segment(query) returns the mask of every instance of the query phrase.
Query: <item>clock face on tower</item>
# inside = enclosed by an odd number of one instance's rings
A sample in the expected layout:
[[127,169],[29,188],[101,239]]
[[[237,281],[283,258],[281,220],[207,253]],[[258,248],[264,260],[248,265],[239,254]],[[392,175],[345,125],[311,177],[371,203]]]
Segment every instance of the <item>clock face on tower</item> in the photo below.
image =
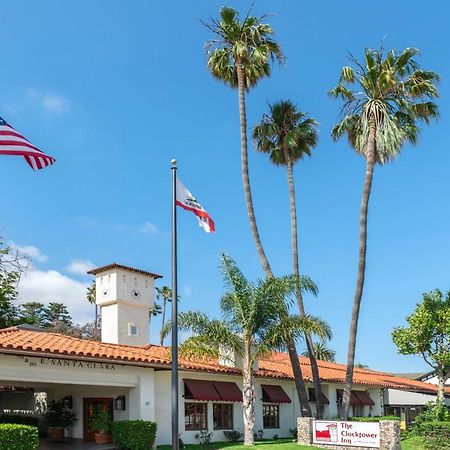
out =
[[139,298],[140,296],[140,292],[137,290],[133,290],[132,293],[132,297],[135,298]]

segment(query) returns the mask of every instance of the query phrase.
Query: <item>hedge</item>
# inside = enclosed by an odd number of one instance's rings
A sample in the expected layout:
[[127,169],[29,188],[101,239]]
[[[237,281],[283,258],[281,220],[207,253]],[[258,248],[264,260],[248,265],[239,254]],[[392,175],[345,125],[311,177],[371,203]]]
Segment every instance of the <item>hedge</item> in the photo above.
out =
[[122,421],[116,421],[112,422],[112,440],[119,446],[121,450],[146,450],[151,449],[155,441],[157,426],[155,422],[140,420],[126,420]]
[[0,450],[34,450],[38,448],[39,444],[38,430],[37,427],[27,425],[13,424],[6,424],[0,424]]
[[374,417],[353,417],[349,418],[350,421],[367,422],[377,422],[387,420],[394,420],[401,421],[400,417],[396,416],[376,416]]
[[419,424],[417,423],[414,425],[413,430],[416,434],[423,436],[427,436],[433,434],[440,434],[444,436],[448,436],[450,440],[450,422],[432,421],[427,422],[423,422]]
[[15,414],[1,414],[0,417],[0,424],[2,423],[17,424],[28,425],[38,427],[40,423],[39,417],[23,415]]

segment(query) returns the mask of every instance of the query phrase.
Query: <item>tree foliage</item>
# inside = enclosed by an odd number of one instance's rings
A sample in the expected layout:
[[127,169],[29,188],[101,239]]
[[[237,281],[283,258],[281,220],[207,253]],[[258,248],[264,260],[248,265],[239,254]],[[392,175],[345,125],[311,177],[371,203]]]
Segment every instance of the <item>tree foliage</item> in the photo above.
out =
[[423,294],[423,301],[417,305],[413,313],[406,318],[408,326],[395,328],[392,334],[393,340],[397,347],[400,354],[421,356],[428,365],[437,372],[438,377],[443,384],[450,376],[450,291],[444,295],[439,289]]
[[330,95],[343,101],[343,105],[341,109],[342,119],[332,130],[332,138],[337,139],[346,133],[352,147],[359,153],[367,157],[366,152],[369,135],[370,124],[373,123],[376,129],[375,159],[378,164],[383,164],[395,158],[405,142],[416,143],[420,132],[418,122],[429,123],[431,119],[438,117],[438,107],[432,100],[439,96],[436,86],[439,80],[439,75],[432,71],[420,69],[415,59],[420,50],[413,48],[407,48],[402,52],[391,50],[385,54],[384,50],[365,49],[364,63],[359,63],[357,59],[350,55],[351,66],[343,67],[338,85],[330,91]]
[[[324,342],[314,342],[313,345],[313,350],[316,358],[319,360],[331,362],[335,362],[336,353],[337,352],[333,350],[329,348],[328,348]],[[309,357],[309,353],[308,349],[306,349],[302,352],[302,356],[307,357]]]

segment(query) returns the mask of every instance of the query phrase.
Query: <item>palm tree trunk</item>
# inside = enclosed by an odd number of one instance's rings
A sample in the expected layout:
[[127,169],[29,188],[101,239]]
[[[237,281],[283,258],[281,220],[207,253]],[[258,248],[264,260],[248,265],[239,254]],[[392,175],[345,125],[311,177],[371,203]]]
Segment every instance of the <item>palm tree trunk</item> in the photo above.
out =
[[366,260],[367,234],[367,227],[368,207],[372,184],[373,174],[375,163],[376,129],[376,125],[373,119],[371,119],[366,155],[366,170],[360,212],[360,230],[359,249],[358,272],[350,327],[348,348],[347,365],[345,382],[342,401],[341,416],[342,420],[348,420],[352,383],[354,366],[357,332],[359,315],[364,285]]
[[255,396],[254,379],[252,365],[250,359],[250,345],[248,342],[244,342],[245,350],[243,365],[243,411],[244,433],[244,445],[254,445],[254,436],[253,432],[255,423]]
[[252,235],[255,242],[260,262],[267,277],[268,276],[272,276],[272,272],[261,242],[254,211],[250,183],[249,179],[248,162],[247,133],[247,126],[245,102],[245,78],[242,63],[236,60],[238,83],[238,95],[240,119],[241,156],[241,166],[243,187],[247,211]]
[[[266,277],[272,277],[273,275],[270,265],[265,253],[261,242],[254,212],[248,169],[247,127],[245,103],[245,78],[242,63],[238,60],[236,60],[238,83],[238,93],[240,120],[241,150],[241,165],[243,186],[246,204],[249,220],[251,230],[261,264]],[[313,416],[309,405],[304,381],[295,345],[288,343],[289,355],[296,383],[299,402],[301,406],[302,414],[308,417]]]
[[[293,259],[293,275],[300,276],[299,266],[298,247],[297,224],[297,214],[296,205],[295,186],[293,176],[293,166],[289,156],[288,151],[284,148],[285,159],[287,166],[287,173],[289,190],[291,225],[292,251]],[[309,356],[315,392],[316,414],[318,419],[322,419],[324,416],[323,394],[317,362],[315,357],[313,345],[311,337],[308,333],[305,333],[305,339]],[[305,316],[305,311],[302,294],[299,288],[296,293],[298,307],[300,316]]]
[[166,298],[163,298],[163,303],[162,318],[162,322],[160,334],[160,345],[163,346],[164,344],[164,339],[163,334],[162,334],[165,322],[166,304]]

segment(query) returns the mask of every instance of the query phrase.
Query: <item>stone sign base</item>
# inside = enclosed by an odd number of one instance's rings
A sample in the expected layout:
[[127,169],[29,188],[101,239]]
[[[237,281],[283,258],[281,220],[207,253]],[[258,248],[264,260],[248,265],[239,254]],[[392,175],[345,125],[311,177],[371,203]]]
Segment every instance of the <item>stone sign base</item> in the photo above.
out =
[[[319,444],[313,444],[313,418],[299,417],[297,420],[298,444],[333,450],[375,450],[372,448],[364,447],[346,446],[338,445],[340,446],[330,445],[325,443]],[[380,450],[401,450],[400,443],[400,422],[395,420],[382,420],[379,422],[380,426]]]

